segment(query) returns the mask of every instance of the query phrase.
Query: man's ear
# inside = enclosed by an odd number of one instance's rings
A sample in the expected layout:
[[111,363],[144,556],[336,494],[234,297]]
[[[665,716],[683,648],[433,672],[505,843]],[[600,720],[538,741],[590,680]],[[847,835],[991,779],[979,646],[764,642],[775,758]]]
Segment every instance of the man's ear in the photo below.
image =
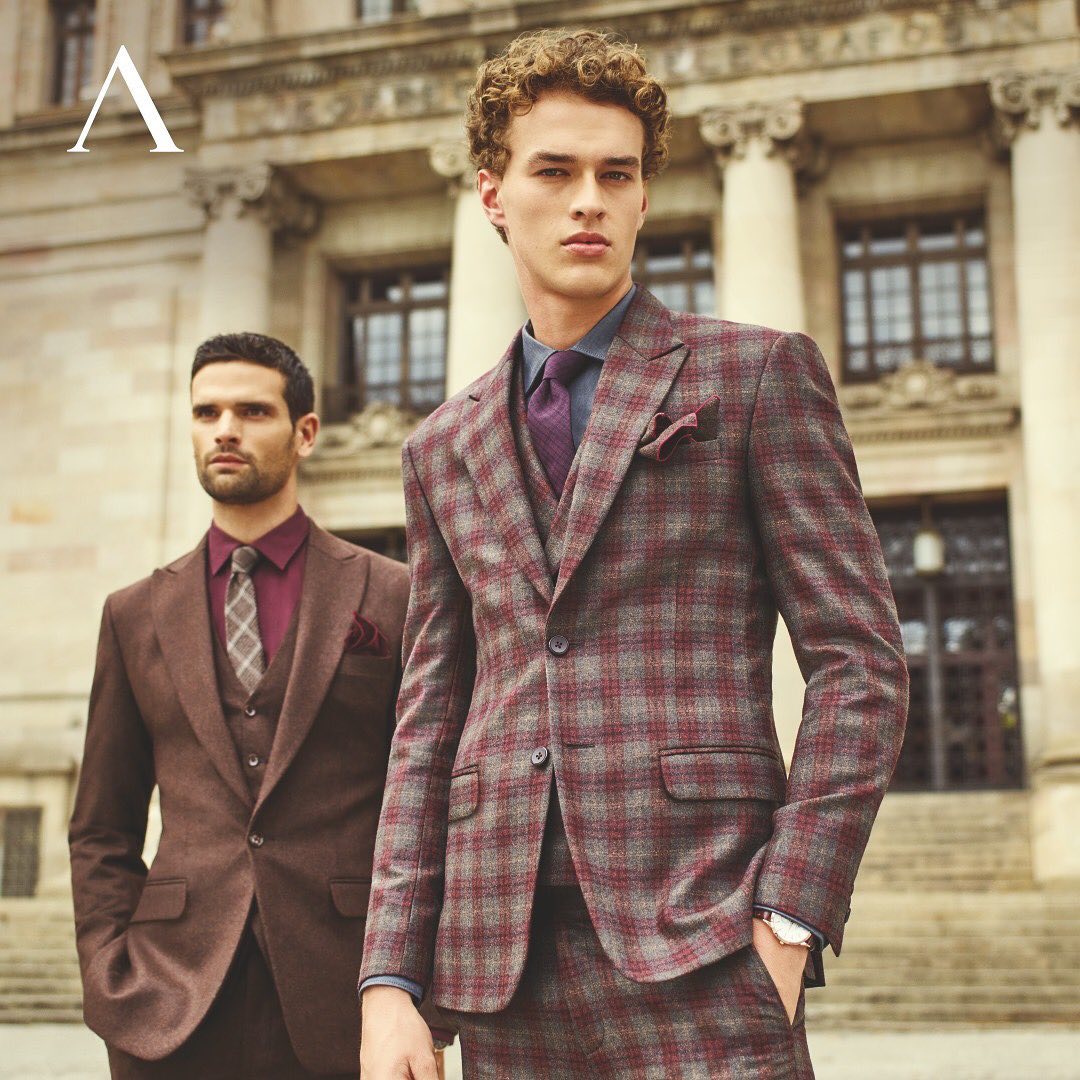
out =
[[649,207],[648,191],[647,184],[643,185],[641,210],[640,210],[638,230],[644,225]]
[[477,186],[482,207],[490,223],[497,228],[505,229],[507,224],[501,203],[501,194],[502,178],[488,168],[478,170],[477,177]]
[[298,419],[294,429],[295,433],[298,438],[297,451],[299,457],[306,458],[313,452],[317,435],[320,427],[320,421],[318,415],[313,412],[305,415]]

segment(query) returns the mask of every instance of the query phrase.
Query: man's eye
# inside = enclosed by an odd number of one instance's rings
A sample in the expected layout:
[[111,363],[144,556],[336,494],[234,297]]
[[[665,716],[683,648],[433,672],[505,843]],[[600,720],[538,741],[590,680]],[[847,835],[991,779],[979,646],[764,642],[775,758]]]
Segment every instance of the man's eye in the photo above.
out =
[[622,181],[628,181],[632,179],[631,175],[625,172],[610,172],[606,175],[610,178]]
[[246,415],[267,415],[267,409],[263,406],[249,406],[246,410]]
[[538,175],[545,176],[552,176],[565,175],[565,171],[561,169],[553,167],[549,167],[542,170],[541,169]]

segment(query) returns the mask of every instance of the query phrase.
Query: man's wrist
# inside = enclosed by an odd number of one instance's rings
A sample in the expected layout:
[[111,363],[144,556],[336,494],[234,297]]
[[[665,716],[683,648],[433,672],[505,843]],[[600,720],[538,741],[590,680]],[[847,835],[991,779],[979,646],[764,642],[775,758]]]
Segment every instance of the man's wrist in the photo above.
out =
[[419,1006],[423,998],[423,987],[407,977],[387,974],[368,977],[358,986],[358,993],[361,997],[368,988],[376,986],[384,986],[393,988],[409,993],[415,1005]]
[[[755,916],[762,919],[782,944],[789,945],[793,944],[804,945],[814,950],[822,950],[826,943],[824,935],[814,927],[793,915],[767,905],[755,904],[753,908]],[[796,928],[810,936],[798,941],[799,935],[789,933]]]

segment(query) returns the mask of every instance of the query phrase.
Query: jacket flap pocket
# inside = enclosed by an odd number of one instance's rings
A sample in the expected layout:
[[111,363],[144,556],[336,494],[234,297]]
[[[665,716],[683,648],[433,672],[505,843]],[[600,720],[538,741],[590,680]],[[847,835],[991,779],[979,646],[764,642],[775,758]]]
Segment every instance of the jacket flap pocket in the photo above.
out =
[[146,882],[138,904],[129,923],[178,919],[186,908],[186,879],[169,879]]
[[361,918],[366,917],[370,895],[371,883],[370,879],[336,879],[330,881],[330,890],[332,902],[338,913],[346,917]]
[[768,748],[720,748],[703,747],[662,750],[660,759],[664,788],[676,800],[757,799],[782,802],[785,796],[786,780],[782,764]]
[[451,776],[448,812],[448,821],[453,822],[469,816],[477,809],[479,795],[479,785],[478,768],[474,767],[466,771]]
[[393,660],[389,655],[383,656],[367,652],[350,653],[346,652],[342,656],[337,669],[337,674],[353,676],[372,676],[377,677],[392,674],[394,670]]

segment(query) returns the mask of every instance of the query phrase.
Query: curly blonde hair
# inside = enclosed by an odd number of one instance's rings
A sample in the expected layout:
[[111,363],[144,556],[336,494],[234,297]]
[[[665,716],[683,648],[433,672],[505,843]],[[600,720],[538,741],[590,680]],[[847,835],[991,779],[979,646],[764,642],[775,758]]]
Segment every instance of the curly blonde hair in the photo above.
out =
[[478,71],[476,83],[466,102],[466,132],[473,166],[503,175],[509,158],[506,137],[513,118],[528,112],[544,91],[569,91],[596,103],[621,105],[641,120],[645,132],[642,166],[643,179],[649,180],[667,165],[671,117],[664,88],[650,75],[638,50],[611,34],[590,30],[545,29],[520,35],[501,54],[485,62]]

